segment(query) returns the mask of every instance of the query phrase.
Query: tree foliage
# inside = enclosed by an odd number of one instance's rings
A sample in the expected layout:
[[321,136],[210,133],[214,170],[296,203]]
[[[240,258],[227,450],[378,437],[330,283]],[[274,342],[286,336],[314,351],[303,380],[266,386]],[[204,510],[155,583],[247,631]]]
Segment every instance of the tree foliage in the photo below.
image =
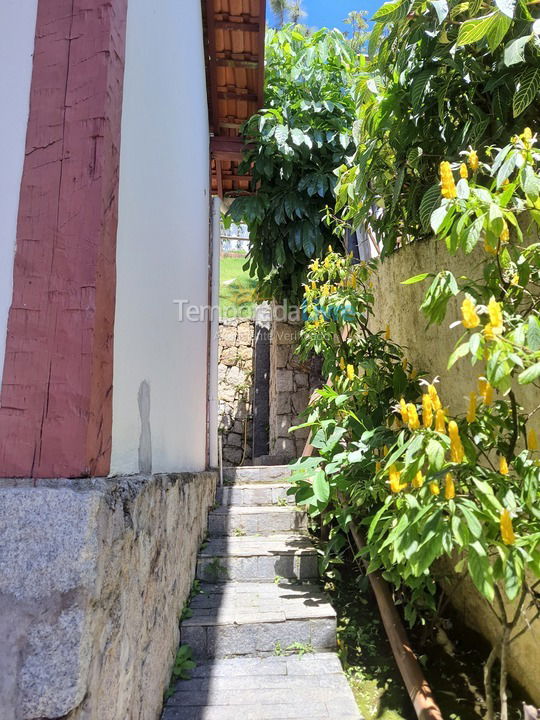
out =
[[398,244],[431,235],[429,218],[437,198],[437,174],[439,163],[468,146],[505,144],[513,133],[517,118],[520,127],[537,125],[540,111],[540,6],[534,2],[507,0],[394,0],[384,4],[374,16],[375,24],[369,43],[370,66],[358,78],[355,89],[358,106],[358,121],[355,127],[357,151],[353,168],[342,167],[338,194],[338,208],[348,207],[348,220],[355,226],[368,218],[387,254]]
[[[369,279],[377,264],[352,266],[351,259],[329,254],[322,263],[312,262],[305,292],[306,323],[301,333],[301,353],[320,353],[331,382],[321,390],[308,411],[307,421],[318,456],[299,459],[291,490],[312,516],[330,527],[323,563],[331,563],[346,546],[346,535],[353,520],[367,528],[365,553],[371,570],[380,569],[404,601],[406,617],[413,623],[435,607],[437,559],[447,556],[459,574],[467,574],[501,623],[485,666],[486,720],[496,718],[491,675],[495,660],[499,660],[500,719],[508,720],[507,673],[509,646],[540,613],[535,593],[540,585],[540,463],[538,455],[538,407],[526,411],[528,389],[540,389],[540,245],[536,240],[540,223],[540,158],[536,137],[529,128],[495,153],[489,148],[474,153],[463,151],[468,163],[443,161],[440,186],[431,218],[433,230],[451,252],[468,254],[482,241],[485,255],[480,271],[472,264],[470,276],[455,277],[445,269],[436,274],[426,294],[421,308],[431,323],[443,323],[451,297],[460,299],[463,334],[449,358],[448,365],[468,360],[478,373],[478,386],[466,388],[469,400],[465,413],[444,403],[444,389],[420,379],[387,334],[371,332],[369,321],[374,299]],[[422,272],[404,283],[423,282],[431,274]]]
[[307,14],[303,8],[303,0],[270,0],[270,6],[277,20],[277,28],[282,28],[287,19],[295,25],[299,23],[300,19],[306,16]]
[[251,246],[248,257],[250,273],[258,278],[261,296],[294,300],[298,299],[309,261],[340,242],[323,220],[323,212],[327,206],[334,206],[335,168],[355,151],[350,132],[356,111],[350,91],[351,75],[363,61],[352,50],[349,43],[339,31],[322,29],[308,37],[289,26],[281,31],[268,31],[266,49],[266,107],[250,119],[245,127],[246,140],[250,145],[243,162],[243,170],[252,172],[252,184],[257,194],[236,199],[229,212],[234,221],[246,221],[250,230]]
[[367,11],[351,11],[343,21],[347,25],[349,26],[350,30],[345,33],[350,39],[351,45],[356,52],[362,51],[369,37],[369,27],[368,23],[365,19],[368,13]]

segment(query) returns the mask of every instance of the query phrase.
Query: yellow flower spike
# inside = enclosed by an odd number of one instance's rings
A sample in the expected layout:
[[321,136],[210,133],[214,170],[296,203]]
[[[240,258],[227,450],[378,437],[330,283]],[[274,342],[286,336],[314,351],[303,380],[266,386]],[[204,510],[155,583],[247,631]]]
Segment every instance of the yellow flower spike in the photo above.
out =
[[507,224],[505,220],[504,223],[503,228],[502,230],[499,237],[501,244],[507,244],[509,240],[510,236],[509,229]]
[[451,441],[451,453],[452,461],[459,464],[463,462],[464,458],[464,450],[460,439],[452,444]]
[[463,301],[461,306],[462,322],[465,328],[470,329],[476,328],[480,323],[480,319],[476,311],[476,306],[473,299],[467,295]]
[[507,461],[505,457],[500,457],[499,460],[499,470],[500,474],[504,475],[508,475],[509,474],[509,470]]
[[441,193],[444,198],[450,199],[458,197],[455,184],[450,163],[447,160],[440,163],[441,192]]
[[469,167],[473,172],[477,170],[479,166],[479,162],[477,153],[475,150],[471,149],[468,154],[467,162],[468,162]]
[[390,334],[390,326],[387,324],[385,328],[385,332],[384,336],[386,340],[390,340],[391,335]]
[[432,424],[433,420],[433,411],[432,402],[429,394],[424,394],[422,397],[422,418],[423,424],[425,428],[430,428]]
[[516,274],[514,274],[511,280],[511,285],[518,285],[519,281],[519,276],[516,272]]
[[319,268],[319,261],[320,260],[316,259],[312,262],[311,267],[311,269],[315,271],[317,271]]
[[403,357],[401,365],[402,365],[402,369],[405,370],[407,369],[407,366],[408,362],[406,357]]
[[437,432],[444,433],[446,432],[446,423],[444,410],[440,409],[436,411],[435,429]]
[[455,497],[455,485],[453,477],[451,473],[446,473],[445,478],[445,497],[448,501]]
[[538,445],[537,436],[535,431],[532,427],[528,432],[527,437],[527,443],[528,449],[532,451],[536,451],[538,449]]
[[421,470],[419,470],[416,474],[412,481],[412,486],[417,489],[421,488],[423,486],[424,482],[424,478],[423,474]]
[[348,363],[346,370],[348,379],[351,381],[355,379],[355,373],[353,365],[349,364]]
[[490,383],[486,381],[486,385],[485,390],[483,396],[483,401],[486,406],[490,406],[493,401],[494,394],[494,390]]
[[412,380],[416,379],[417,375],[418,375],[418,371],[416,368],[412,368],[409,378]]
[[409,428],[414,431],[419,429],[420,425],[418,417],[417,410],[414,404],[409,403],[407,404],[408,422]]
[[491,341],[495,340],[495,336],[493,327],[490,321],[484,327],[482,332],[486,340]]
[[344,371],[346,366],[345,362],[343,357],[340,357],[339,360],[339,364],[340,370]]
[[[432,403],[433,411],[437,411],[442,409],[442,404],[440,399],[434,386],[428,386],[428,389]],[[432,394],[429,388],[433,388],[434,392]]]
[[437,482],[432,482],[429,484],[429,488],[432,495],[437,496],[439,495],[440,491],[440,490],[439,486]]
[[509,511],[505,508],[502,512],[500,516],[500,529],[503,542],[507,545],[513,545],[515,541],[515,535],[513,530],[512,519]]
[[311,284],[311,288],[314,292],[317,288],[317,286],[315,281],[312,281]]
[[391,465],[389,473],[389,482],[392,493],[398,493],[402,490],[407,487],[407,483],[400,483],[401,472],[397,469],[395,465]]
[[468,178],[468,172],[467,165],[463,162],[460,166],[460,171],[459,169],[460,176],[463,180]]
[[469,402],[467,414],[466,416],[467,422],[471,423],[475,421],[476,417],[477,399],[476,393],[474,391],[469,394]]
[[383,448],[383,456],[384,458],[387,454],[388,456],[389,449],[387,445],[384,445]]
[[383,464],[379,461],[376,461],[375,466],[376,473],[379,473],[381,469],[382,465]]
[[450,438],[451,452],[451,458],[453,462],[459,463],[463,462],[464,456],[464,449],[461,441],[457,424],[455,421],[451,420],[448,424],[448,433]]
[[529,142],[532,140],[533,135],[531,129],[528,127],[526,127],[523,132],[522,137],[524,141]]
[[500,303],[497,302],[494,297],[491,297],[487,307],[488,312],[493,333],[498,333],[502,332],[503,328],[503,316],[501,307]]
[[401,417],[404,423],[408,423],[409,419],[408,408],[404,398],[401,398],[399,402],[400,408]]

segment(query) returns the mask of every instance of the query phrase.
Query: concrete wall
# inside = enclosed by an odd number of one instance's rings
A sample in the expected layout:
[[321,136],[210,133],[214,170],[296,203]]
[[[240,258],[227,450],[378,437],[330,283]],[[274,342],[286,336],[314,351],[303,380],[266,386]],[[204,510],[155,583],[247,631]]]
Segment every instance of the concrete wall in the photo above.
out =
[[179,640],[179,617],[194,579],[197,552],[206,530],[208,507],[215,501],[216,473],[184,474],[175,475],[66,481],[42,481],[37,488],[29,481],[0,481],[0,638],[0,717],[4,720],[23,720],[66,717],[70,720],[157,720]]
[[0,4],[0,26],[6,30],[0,46],[0,87],[2,91],[2,108],[0,114],[0,156],[2,160],[0,171],[0,378],[3,370],[7,321],[8,313],[12,297],[13,265],[15,247],[20,185],[24,159],[26,132],[29,109],[29,99],[37,8],[37,0],[3,0]]
[[[431,241],[414,243],[396,252],[383,262],[374,281],[375,306],[373,328],[384,329],[389,326],[392,339],[404,347],[414,367],[427,373],[427,378],[440,377],[439,390],[444,403],[453,414],[465,413],[468,405],[468,394],[477,387],[477,377],[483,373],[481,364],[473,367],[467,359],[458,361],[451,370],[447,370],[448,359],[464,330],[462,325],[449,329],[450,324],[461,318],[458,301],[451,301],[447,318],[440,326],[427,327],[427,320],[419,308],[430,281],[411,285],[400,285],[403,280],[423,272],[437,272],[442,269],[450,270],[457,277],[464,275],[475,278],[481,276],[484,252],[481,248],[469,255],[459,254],[451,256],[442,242]],[[540,404],[540,393],[530,386],[517,386],[515,390],[518,401],[526,408],[533,408]],[[536,419],[536,429],[540,434],[540,418]]]
[[202,469],[205,465],[207,356],[207,325],[204,320],[179,322],[175,299],[185,299],[194,305],[208,305],[209,184],[208,129],[201,12],[200,0],[159,0],[129,0],[120,169],[120,198],[117,246],[117,292],[114,352],[112,473],[161,472]]
[[[482,372],[478,365],[474,369],[466,359],[460,361],[450,370],[446,370],[448,358],[463,330],[460,326],[450,330],[448,326],[460,316],[457,302],[451,304],[447,318],[441,326],[426,327],[427,321],[419,309],[425,291],[428,286],[427,282],[405,286],[400,284],[403,280],[423,272],[436,272],[445,268],[458,276],[479,277],[485,252],[481,249],[468,256],[461,254],[450,256],[443,242],[430,241],[415,243],[396,252],[383,262],[374,281],[375,306],[374,329],[383,329],[389,325],[392,339],[406,348],[406,354],[416,368],[427,371],[429,379],[440,375],[441,381],[438,387],[445,406],[449,406],[451,413],[457,414],[466,412],[469,392],[476,389],[477,378]],[[536,621],[525,634],[518,639],[511,649],[512,673],[525,687],[536,703],[540,704],[540,689],[538,681],[540,662],[540,621]],[[498,631],[497,624],[492,614],[471,583],[466,580],[453,585],[449,592],[452,601],[461,612],[465,622],[492,640]],[[516,388],[517,399],[528,409],[540,405],[540,393],[530,386]]]

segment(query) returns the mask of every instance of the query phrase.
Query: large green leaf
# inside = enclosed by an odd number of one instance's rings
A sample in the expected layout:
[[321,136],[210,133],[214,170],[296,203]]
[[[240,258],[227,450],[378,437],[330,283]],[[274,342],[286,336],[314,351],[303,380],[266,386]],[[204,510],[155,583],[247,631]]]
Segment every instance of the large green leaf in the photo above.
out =
[[276,128],[274,135],[277,141],[281,144],[285,143],[289,136],[289,130],[285,125],[279,124]]
[[315,497],[319,502],[324,504],[328,502],[330,495],[330,486],[325,476],[324,472],[321,470],[316,472],[313,479],[313,492]]
[[528,384],[535,381],[540,375],[540,362],[537,362],[519,374],[518,378],[518,382],[523,385]]
[[441,201],[441,192],[440,185],[436,184],[427,190],[423,195],[419,210],[420,218],[423,228],[427,231],[430,227],[430,221],[432,214]]
[[506,35],[512,23],[511,19],[504,14],[498,13],[495,17],[490,27],[486,36],[489,48],[493,53],[500,44]]
[[522,72],[518,77],[517,86],[513,99],[513,116],[517,117],[522,114],[537,97],[540,91],[540,68],[530,67]]
[[524,62],[525,47],[530,41],[531,37],[529,34],[521,37],[516,38],[506,45],[504,52],[504,64],[508,67],[518,63]]
[[468,557],[468,568],[473,581],[479,592],[492,602],[494,598],[494,587],[492,571],[486,551],[479,541],[475,541],[469,546]]
[[496,19],[496,13],[491,13],[491,14],[478,18],[474,18],[466,21],[462,24],[459,30],[457,40],[457,45],[460,46],[474,43],[480,41],[486,36]]
[[384,3],[380,9],[373,15],[372,20],[378,22],[386,22],[393,21],[406,16],[409,4],[408,0],[395,0],[393,1]]

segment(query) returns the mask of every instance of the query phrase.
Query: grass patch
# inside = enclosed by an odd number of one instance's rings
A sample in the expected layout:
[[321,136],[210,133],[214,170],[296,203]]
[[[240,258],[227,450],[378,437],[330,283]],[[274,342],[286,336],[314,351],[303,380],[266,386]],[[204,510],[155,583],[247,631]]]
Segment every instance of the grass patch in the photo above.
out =
[[339,654],[352,690],[360,710],[365,720],[416,720],[416,716],[394,661],[375,602],[369,591],[366,578],[352,575],[340,581],[338,585],[328,587],[333,604],[338,614],[338,642]]
[[221,316],[231,318],[235,317],[252,318],[255,307],[254,293],[257,282],[255,278],[251,278],[246,270],[242,270],[246,260],[244,255],[240,254],[236,256],[222,257],[220,261],[220,310]]

